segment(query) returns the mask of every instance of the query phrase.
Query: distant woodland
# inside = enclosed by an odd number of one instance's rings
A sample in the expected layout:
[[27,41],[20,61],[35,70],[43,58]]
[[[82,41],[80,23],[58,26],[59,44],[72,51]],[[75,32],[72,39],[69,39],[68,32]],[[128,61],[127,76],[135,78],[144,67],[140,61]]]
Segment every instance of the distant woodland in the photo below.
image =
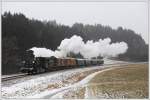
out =
[[128,29],[124,29],[121,27],[116,28],[118,29],[113,29],[109,26],[104,26],[100,24],[92,25],[86,24],[88,25],[84,25],[81,23],[76,23],[70,27],[71,26],[61,25],[56,23],[58,22],[54,21],[42,21],[34,19],[30,19],[25,16],[24,14],[18,13],[12,14],[9,12],[5,12],[2,16],[2,74],[7,74],[19,72],[20,64],[23,58],[24,52],[28,49],[32,48],[33,47],[43,47],[48,48],[54,50],[59,46],[61,41],[65,38],[69,38],[74,35],[78,35],[82,37],[85,41],[89,40],[93,40],[95,41],[101,38],[102,39],[109,37],[112,41],[112,43],[116,42],[120,42],[123,41],[127,43],[129,48],[125,54],[119,55],[118,59],[132,61],[148,61],[148,44],[146,44],[143,38],[132,30]]

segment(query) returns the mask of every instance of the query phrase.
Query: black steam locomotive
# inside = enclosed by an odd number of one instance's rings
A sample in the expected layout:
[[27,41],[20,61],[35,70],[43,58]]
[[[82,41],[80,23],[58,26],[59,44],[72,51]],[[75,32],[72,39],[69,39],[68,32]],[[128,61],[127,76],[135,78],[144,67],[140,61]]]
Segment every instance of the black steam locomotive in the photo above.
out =
[[46,72],[57,70],[60,70],[70,68],[82,67],[94,65],[100,65],[104,63],[103,59],[84,59],[68,58],[57,58],[53,56],[51,57],[34,57],[33,51],[32,50],[28,50],[26,53],[25,58],[23,62],[23,66],[21,68],[21,72],[30,74],[34,74]]

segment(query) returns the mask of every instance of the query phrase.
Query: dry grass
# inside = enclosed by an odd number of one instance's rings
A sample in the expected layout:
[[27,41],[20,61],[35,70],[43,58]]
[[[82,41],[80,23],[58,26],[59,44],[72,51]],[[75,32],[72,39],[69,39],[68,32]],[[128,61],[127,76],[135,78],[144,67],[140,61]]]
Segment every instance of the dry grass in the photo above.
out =
[[[93,91],[95,91],[98,93],[107,94],[107,98],[148,98],[148,64],[136,64],[134,65],[127,65],[121,68],[113,69],[114,70],[109,70],[99,74],[94,78],[90,81],[88,88]],[[94,94],[97,95],[99,94]],[[97,92],[98,90],[99,92]]]
[[97,71],[96,69],[92,69],[94,70],[87,71],[80,73],[78,73],[64,80],[63,79],[63,83],[68,84],[73,84],[80,81],[90,74]]
[[48,85],[46,89],[50,89],[49,90],[63,87],[67,84],[74,84],[74,83],[78,82],[84,78],[88,75],[96,71],[98,71],[94,69],[94,70],[87,71],[80,73],[78,73],[64,80],[63,79],[61,83],[52,83],[48,84]]
[[71,90],[65,93],[63,97],[65,99],[76,99],[81,98],[79,99],[84,99],[85,89],[86,88],[78,88],[74,90]]
[[47,89],[51,90],[49,89],[54,89],[62,87],[61,85],[63,84],[58,84],[54,83],[56,84],[49,84],[47,87]]

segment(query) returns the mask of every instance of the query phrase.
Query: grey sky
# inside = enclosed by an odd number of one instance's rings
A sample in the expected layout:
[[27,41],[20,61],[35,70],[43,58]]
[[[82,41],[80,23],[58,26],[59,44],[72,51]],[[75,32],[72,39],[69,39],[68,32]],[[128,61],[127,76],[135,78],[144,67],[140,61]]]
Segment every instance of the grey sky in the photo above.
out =
[[2,14],[6,11],[16,12],[20,12],[26,15],[27,17],[42,20],[55,20],[59,23],[72,26],[71,25],[76,22],[80,22],[86,24],[99,24],[108,25],[112,27],[112,28],[116,28],[119,26],[123,26],[121,27],[131,29],[133,30],[139,34],[141,34],[147,44],[148,42],[148,10],[147,6],[148,7],[146,2],[3,2],[2,5]]

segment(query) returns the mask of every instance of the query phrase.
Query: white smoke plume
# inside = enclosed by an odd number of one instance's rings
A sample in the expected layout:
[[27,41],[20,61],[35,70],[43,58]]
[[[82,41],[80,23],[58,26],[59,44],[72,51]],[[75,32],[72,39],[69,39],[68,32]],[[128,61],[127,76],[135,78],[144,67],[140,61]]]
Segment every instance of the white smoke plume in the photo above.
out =
[[119,55],[119,54],[123,54],[127,51],[128,47],[127,43],[123,42],[111,43],[111,39],[110,38],[106,38],[102,40],[103,39],[98,39],[100,40],[95,42],[91,40],[90,40],[85,43],[81,37],[79,36],[74,35],[74,36],[70,37],[72,38],[62,40],[60,44],[60,46],[58,46],[57,50],[53,51],[49,49],[43,48],[37,48],[35,47],[30,49],[34,51],[34,55],[37,57],[41,56],[42,57],[47,57],[54,56],[58,58],[61,57],[65,57],[71,52],[75,54],[81,53],[80,54],[85,58],[89,58],[101,56],[104,57],[115,57]]
[[40,48],[34,47],[29,50],[32,50],[36,58],[37,57],[48,57],[55,56],[53,51],[49,49],[44,48]]

